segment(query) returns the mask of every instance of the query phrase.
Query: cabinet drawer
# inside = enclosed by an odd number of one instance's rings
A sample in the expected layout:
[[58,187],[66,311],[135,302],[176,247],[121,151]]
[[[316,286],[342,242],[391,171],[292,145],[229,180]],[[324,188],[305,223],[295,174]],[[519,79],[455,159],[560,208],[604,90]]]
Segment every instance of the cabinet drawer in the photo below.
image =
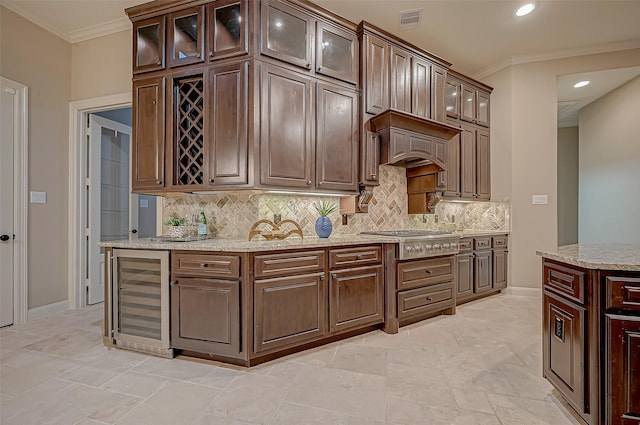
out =
[[316,272],[324,270],[325,256],[324,251],[310,251],[308,252],[303,252],[276,254],[259,255],[255,256],[254,265],[255,278],[283,275],[290,275],[294,274]]
[[240,257],[236,256],[230,256],[201,254],[181,253],[179,252],[172,255],[172,274],[176,276],[218,277],[219,278],[238,278],[240,275]]
[[398,293],[398,316],[400,319],[433,311],[437,311],[442,309],[447,308],[448,304],[453,304],[453,283],[446,283],[423,288],[404,291]]
[[485,238],[474,238],[474,250],[476,250],[486,248],[491,248],[491,237],[487,237]]
[[329,251],[329,267],[333,268],[345,266],[351,266],[372,263],[379,263],[381,260],[381,249],[378,245],[371,247],[364,247],[340,249],[334,249]]
[[508,236],[494,236],[492,239],[492,247],[495,248],[508,248]]
[[544,281],[544,288],[567,297],[584,305],[584,298],[585,272],[545,261],[543,265]]
[[616,277],[611,276],[606,278],[606,309],[625,309],[629,310],[640,311],[640,278]]
[[467,252],[472,250],[473,240],[471,239],[461,239],[458,244],[460,253],[461,252]]
[[439,258],[402,263],[398,265],[398,290],[410,289],[418,287],[453,281],[455,257],[451,257]]

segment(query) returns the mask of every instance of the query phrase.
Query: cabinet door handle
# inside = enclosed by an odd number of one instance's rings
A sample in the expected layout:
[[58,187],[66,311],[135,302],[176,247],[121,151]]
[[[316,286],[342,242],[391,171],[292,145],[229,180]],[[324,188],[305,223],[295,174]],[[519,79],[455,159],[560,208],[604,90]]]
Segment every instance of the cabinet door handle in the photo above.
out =
[[214,179],[212,177],[210,180],[209,178],[209,183],[212,183],[210,184],[214,183]]
[[196,56],[197,58],[201,58],[202,54],[201,56],[201,53],[197,53]]
[[360,255],[357,255],[356,259],[359,260],[361,260],[363,258],[362,255],[358,254]]
[[200,267],[202,268],[206,268],[210,265],[207,263],[201,263]]
[[426,272],[428,274],[432,274],[433,273],[432,270],[427,269]]
[[156,64],[156,65],[160,65],[163,63],[161,61],[157,61]]
[[157,180],[156,183],[158,185],[162,185],[162,181],[161,180]]
[[312,183],[311,179],[310,181],[309,179],[307,182],[307,185],[311,185]]
[[333,279],[337,279],[338,278],[337,274],[333,273],[335,274],[332,274],[332,277]]
[[324,183],[321,181],[317,183],[319,184],[318,185],[320,186]]
[[432,297],[428,296],[427,295],[427,299],[426,297],[427,301],[432,301],[433,300]]
[[173,280],[171,281],[170,281],[169,285],[172,287],[178,284],[178,281],[177,280]]

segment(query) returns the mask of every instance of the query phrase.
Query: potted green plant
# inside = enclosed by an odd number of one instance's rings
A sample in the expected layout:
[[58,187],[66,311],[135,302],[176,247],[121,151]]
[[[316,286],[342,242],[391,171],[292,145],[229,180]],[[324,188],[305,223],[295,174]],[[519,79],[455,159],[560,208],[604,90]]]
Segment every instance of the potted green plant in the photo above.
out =
[[186,218],[178,216],[176,212],[172,212],[169,217],[164,223],[168,228],[167,235],[171,237],[183,237],[185,233],[186,227]]
[[327,216],[337,210],[337,205],[326,200],[322,200],[322,201],[313,205],[315,209],[320,215],[316,221],[315,226],[315,230],[318,237],[323,238],[328,238],[332,231],[332,222]]

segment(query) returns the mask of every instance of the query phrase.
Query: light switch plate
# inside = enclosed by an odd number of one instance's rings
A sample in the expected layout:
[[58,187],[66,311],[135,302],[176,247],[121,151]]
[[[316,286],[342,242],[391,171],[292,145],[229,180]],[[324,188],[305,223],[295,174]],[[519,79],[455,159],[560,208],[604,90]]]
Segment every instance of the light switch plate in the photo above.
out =
[[532,195],[532,204],[537,205],[544,205],[548,204],[548,195]]
[[42,192],[32,191],[30,193],[30,202],[33,203],[46,203],[46,192]]
[[140,199],[140,208],[148,208],[148,199]]

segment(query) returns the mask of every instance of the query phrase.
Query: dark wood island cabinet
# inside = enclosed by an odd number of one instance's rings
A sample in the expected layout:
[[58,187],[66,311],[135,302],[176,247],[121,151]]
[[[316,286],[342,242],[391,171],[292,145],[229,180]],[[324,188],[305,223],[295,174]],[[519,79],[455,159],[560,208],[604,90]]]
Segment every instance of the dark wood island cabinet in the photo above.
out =
[[640,423],[640,245],[624,244],[567,245],[552,251],[537,252],[543,257],[543,374],[581,418],[590,425],[636,425]]

